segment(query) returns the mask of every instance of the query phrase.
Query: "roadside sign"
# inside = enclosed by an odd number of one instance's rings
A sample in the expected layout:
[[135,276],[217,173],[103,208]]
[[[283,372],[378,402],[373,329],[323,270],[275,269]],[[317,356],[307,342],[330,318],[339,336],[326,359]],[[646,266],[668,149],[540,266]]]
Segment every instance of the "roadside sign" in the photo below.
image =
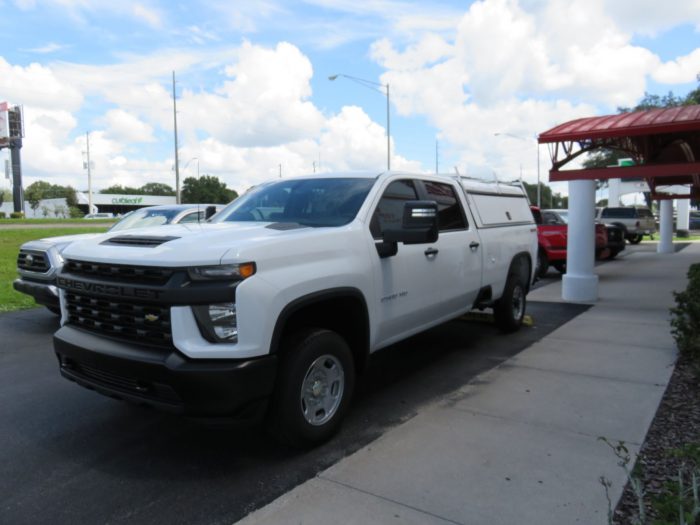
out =
[[0,102],[0,146],[9,143],[8,105],[7,102]]

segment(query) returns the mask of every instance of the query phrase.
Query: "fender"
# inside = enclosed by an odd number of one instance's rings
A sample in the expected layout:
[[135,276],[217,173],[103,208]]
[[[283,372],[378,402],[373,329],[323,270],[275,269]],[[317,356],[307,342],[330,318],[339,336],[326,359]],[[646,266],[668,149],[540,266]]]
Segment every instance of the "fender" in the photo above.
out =
[[294,300],[285,306],[278,317],[274,328],[270,346],[270,354],[274,354],[278,353],[282,336],[289,320],[294,314],[304,309],[326,301],[331,301],[340,299],[351,298],[359,301],[362,307],[362,325],[355,333],[363,335],[360,342],[364,350],[364,354],[368,354],[369,350],[369,315],[365,297],[359,289],[352,287],[338,287],[314,292],[300,297]]

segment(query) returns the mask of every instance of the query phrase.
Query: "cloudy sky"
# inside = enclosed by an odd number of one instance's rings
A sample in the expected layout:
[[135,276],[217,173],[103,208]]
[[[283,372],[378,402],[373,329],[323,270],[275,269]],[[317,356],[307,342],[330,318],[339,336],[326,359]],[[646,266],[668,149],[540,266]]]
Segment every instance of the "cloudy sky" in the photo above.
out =
[[[390,85],[392,168],[414,171],[434,171],[437,141],[440,171],[482,173],[486,165],[506,179],[536,180],[537,134],[572,118],[615,113],[618,106],[634,106],[646,92],[684,94],[697,85],[696,76],[700,71],[700,0],[674,0],[671,4],[654,0],[504,0],[415,2],[398,0],[252,0],[244,2],[228,0],[0,0],[0,101],[24,105],[26,136],[22,153],[25,186],[38,179],[85,189],[88,179],[84,170],[85,133],[89,131],[94,187],[164,182],[174,186],[172,71],[176,72],[181,175],[214,174],[239,191],[270,177],[300,175],[318,170],[383,170],[386,166],[386,95],[344,77],[329,82],[329,75],[343,74]],[[549,165],[545,147],[541,147],[543,181]]]

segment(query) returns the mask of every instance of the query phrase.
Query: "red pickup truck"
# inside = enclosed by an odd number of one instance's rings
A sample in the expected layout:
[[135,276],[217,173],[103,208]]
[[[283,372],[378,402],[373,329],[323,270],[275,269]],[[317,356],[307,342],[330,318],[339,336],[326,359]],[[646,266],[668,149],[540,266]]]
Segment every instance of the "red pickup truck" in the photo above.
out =
[[[565,273],[566,267],[568,227],[565,218],[567,210],[541,210],[535,206],[530,207],[537,224],[538,234],[538,255],[536,273],[537,277],[545,277],[550,265],[561,273]],[[606,228],[602,223],[595,223],[595,244],[596,258],[606,258],[608,254],[608,242]]]

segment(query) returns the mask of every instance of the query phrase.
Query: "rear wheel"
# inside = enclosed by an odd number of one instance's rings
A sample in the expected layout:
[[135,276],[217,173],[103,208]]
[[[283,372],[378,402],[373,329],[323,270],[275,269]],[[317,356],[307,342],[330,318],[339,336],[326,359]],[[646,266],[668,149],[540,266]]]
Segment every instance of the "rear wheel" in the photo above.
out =
[[336,333],[326,329],[309,329],[297,333],[287,341],[281,361],[278,384],[269,416],[269,427],[275,438],[286,444],[297,447],[305,447],[321,443],[336,433],[347,410],[354,390],[355,376],[353,357],[350,349],[345,340]]
[[641,234],[637,234],[635,235],[631,235],[628,239],[631,244],[638,244],[642,241],[643,237],[643,235]]
[[526,304],[526,286],[522,279],[518,274],[513,273],[508,276],[503,295],[496,303],[494,307],[494,316],[496,326],[503,332],[508,333],[516,331],[520,328],[525,314]]

